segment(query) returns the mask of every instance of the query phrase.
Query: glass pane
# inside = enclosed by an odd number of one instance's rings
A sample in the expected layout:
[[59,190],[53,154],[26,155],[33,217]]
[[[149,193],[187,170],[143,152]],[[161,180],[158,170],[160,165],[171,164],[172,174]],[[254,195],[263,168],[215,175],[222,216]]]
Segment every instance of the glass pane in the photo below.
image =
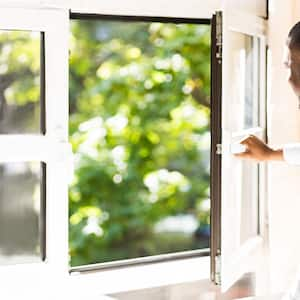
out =
[[240,196],[241,202],[240,228],[240,242],[241,244],[248,240],[249,238],[257,236],[258,232],[258,214],[259,210],[258,203],[259,196],[258,189],[258,164],[250,161],[243,161],[241,169],[241,190],[242,192]]
[[70,138],[76,157],[76,173],[75,180],[70,189],[70,250],[72,266],[103,262],[205,248],[209,247],[210,225],[210,100],[210,25],[134,22],[72,20],[72,27],[70,65]]
[[259,92],[260,76],[259,78],[260,60],[259,56],[260,50],[260,42],[259,38],[254,37],[245,35],[245,92],[244,121],[244,125],[245,129],[253,127],[259,126]]
[[39,217],[41,213],[41,191],[40,184],[41,170],[40,163],[36,162],[32,163],[6,163],[0,165],[0,265],[41,261],[40,232]]
[[7,133],[12,134],[16,133],[20,134],[25,133],[41,133],[40,121],[41,101],[41,86],[40,82],[41,78],[41,32],[11,31],[0,30],[0,133],[5,134]]
[[[230,32],[230,39],[228,42],[230,46],[229,60],[231,68],[228,70],[230,79],[227,97],[227,102],[230,107],[226,116],[224,117],[226,126],[231,131],[233,144],[237,143],[246,136],[240,134],[242,130],[254,128],[259,126],[259,46],[259,38],[236,32]],[[236,241],[232,243],[232,247],[237,247],[250,238],[258,235],[258,216],[259,212],[258,177],[259,175],[258,164],[252,161],[244,161],[232,159],[230,167],[234,176],[234,200],[237,213],[233,222],[235,222],[235,229],[238,233],[235,237]]]
[[232,44],[232,48],[230,60],[232,67],[230,71],[231,72],[230,76],[232,85],[230,88],[231,93],[227,97],[232,97],[231,104],[232,111],[237,112],[230,115],[232,127],[232,130],[237,131],[259,126],[259,110],[258,106],[259,100],[259,39],[257,38],[240,33],[234,32],[230,34],[231,38],[230,43]]

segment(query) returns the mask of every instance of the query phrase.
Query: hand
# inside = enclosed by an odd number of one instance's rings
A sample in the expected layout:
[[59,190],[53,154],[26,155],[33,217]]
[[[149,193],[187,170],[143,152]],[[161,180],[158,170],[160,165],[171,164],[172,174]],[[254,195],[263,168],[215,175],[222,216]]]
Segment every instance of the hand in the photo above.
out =
[[276,150],[275,150],[271,148],[257,137],[253,135],[249,135],[239,143],[246,146],[246,151],[242,153],[234,154],[236,157],[245,159],[249,159],[259,161],[279,160],[283,160],[283,156],[282,149]]

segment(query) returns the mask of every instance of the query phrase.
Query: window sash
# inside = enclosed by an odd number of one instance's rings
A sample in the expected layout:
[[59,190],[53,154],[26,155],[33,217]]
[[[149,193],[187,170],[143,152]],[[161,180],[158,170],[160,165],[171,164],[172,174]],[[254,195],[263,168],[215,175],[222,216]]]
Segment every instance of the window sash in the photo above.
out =
[[238,234],[238,230],[235,230],[234,216],[239,214],[234,209],[236,202],[242,200],[234,198],[234,193],[230,190],[233,184],[232,172],[234,170],[231,164],[231,147],[232,139],[235,134],[240,134],[248,132],[235,132],[233,127],[232,118],[232,113],[237,113],[232,106],[232,79],[229,75],[232,68],[232,63],[230,60],[231,49],[230,38],[232,34],[239,33],[259,38],[260,42],[259,55],[255,57],[257,66],[259,65],[260,87],[254,86],[253,88],[259,90],[254,92],[254,97],[258,97],[259,101],[258,115],[259,127],[249,129],[264,139],[266,138],[266,103],[265,74],[266,56],[265,25],[264,20],[253,15],[234,11],[233,12],[223,11],[222,14],[222,89],[221,93],[222,97],[222,168],[221,172],[222,190],[220,197],[218,201],[220,209],[218,218],[221,219],[219,240],[219,244],[221,252],[221,269],[220,271],[222,292],[226,291],[244,272],[256,270],[258,259],[263,250],[264,241],[266,241],[265,218],[262,213],[266,205],[266,191],[265,193],[266,174],[263,164],[259,166],[259,183],[258,181],[260,201],[258,209],[259,213],[258,221],[259,225],[259,231],[256,236],[248,239],[238,247],[233,255],[232,248],[228,240],[236,240],[229,238]]
[[[68,29],[69,13],[67,9],[61,9],[1,7],[0,12],[0,30],[21,30],[42,32],[44,37],[44,49],[41,53],[45,52],[45,105],[46,115],[45,119],[46,131],[42,125],[41,132],[45,131],[45,135],[16,134],[0,134],[0,162],[39,161],[46,163],[46,253],[46,261],[37,263],[0,266],[0,280],[6,284],[2,286],[3,295],[7,294],[9,299],[20,291],[16,288],[16,281],[22,295],[26,290],[30,291],[39,290],[36,286],[40,284],[40,288],[44,287],[48,279],[55,278],[54,274],[58,271],[62,274],[67,272],[68,254],[68,225],[67,218],[68,214],[67,203],[67,197],[68,191],[67,187],[68,173],[66,166],[70,152],[67,142],[68,134],[68,43],[69,33]],[[40,86],[43,88],[43,81]]]

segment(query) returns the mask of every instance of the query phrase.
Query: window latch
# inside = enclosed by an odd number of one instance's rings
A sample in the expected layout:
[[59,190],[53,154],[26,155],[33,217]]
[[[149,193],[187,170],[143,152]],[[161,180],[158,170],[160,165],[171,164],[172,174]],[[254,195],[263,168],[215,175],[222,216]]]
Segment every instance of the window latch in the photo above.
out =
[[217,155],[221,155],[222,153],[222,144],[216,144],[216,153]]
[[220,250],[218,250],[217,255],[215,257],[215,284],[217,285],[221,285],[221,257]]

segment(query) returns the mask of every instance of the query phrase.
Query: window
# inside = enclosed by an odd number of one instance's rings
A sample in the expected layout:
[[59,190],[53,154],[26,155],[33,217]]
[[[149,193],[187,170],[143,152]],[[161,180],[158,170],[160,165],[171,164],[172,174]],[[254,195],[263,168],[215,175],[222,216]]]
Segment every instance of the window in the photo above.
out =
[[[67,210],[67,203],[62,200],[67,191],[67,175],[65,171],[68,151],[67,143],[67,126],[63,126],[68,116],[67,109],[67,101],[68,15],[66,11],[49,9],[0,7],[0,105],[1,109],[0,136],[1,152],[0,159],[1,209],[0,276],[4,283],[2,296],[6,298],[34,297],[35,291],[45,288],[44,282],[54,279],[54,270],[60,270],[59,262],[67,261],[67,242],[63,243],[58,237],[68,233],[63,223],[57,224],[56,219],[63,220],[62,216]],[[14,288],[17,281],[18,289]],[[58,33],[56,26],[60,28]]]
[[212,280],[222,284],[222,291],[227,290],[244,272],[256,270],[258,266],[257,258],[261,252],[265,235],[265,223],[261,215],[266,203],[265,185],[265,164],[257,164],[236,160],[232,154],[237,141],[246,134],[254,134],[261,138],[266,138],[265,99],[265,77],[266,51],[263,21],[249,16],[242,16],[237,13],[217,13],[213,20],[216,29],[214,33],[215,47],[212,54],[214,72],[213,81],[213,99],[218,107],[214,122],[218,124],[214,138],[214,142],[217,146],[216,153],[212,152],[215,169],[213,177],[218,187],[214,195],[212,221],[212,259],[212,267],[215,271],[212,275]]
[[1,56],[1,69],[0,71],[1,85],[0,129],[2,134],[5,133],[9,134],[14,133],[39,133],[42,131],[41,124],[46,116],[43,115],[44,97],[41,82],[44,73],[43,64],[44,57],[41,52],[43,45],[43,34],[39,32],[27,31],[16,31],[0,30]]
[[210,178],[210,104],[209,100],[210,84],[210,26],[201,20],[186,20],[174,19],[148,20],[128,18],[124,20],[90,19],[83,19],[76,15],[71,22],[70,81],[70,138],[76,157],[75,181],[70,190],[70,249],[72,266],[113,261],[180,252],[209,248],[210,224],[210,196],[209,192]]
[[[26,193],[31,194],[28,207],[33,215],[33,227],[29,252],[22,245],[22,250],[35,258],[30,262],[0,267],[0,277],[6,279],[7,284],[3,289],[3,295],[31,295],[36,287],[49,290],[49,281],[55,286],[63,284],[62,294],[71,292],[75,295],[81,291],[85,297],[90,290],[94,295],[121,290],[165,283],[199,279],[199,272],[203,271],[203,278],[207,278],[209,257],[191,257],[189,250],[183,257],[175,255],[176,260],[167,262],[171,252],[206,247],[208,239],[207,230],[200,231],[206,244],[192,246],[190,234],[174,246],[167,243],[155,243],[160,247],[137,247],[123,255],[118,239],[113,240],[114,247],[110,253],[90,253],[87,261],[80,256],[87,248],[79,248],[92,236],[101,236],[118,210],[108,206],[95,207],[95,195],[86,183],[97,180],[97,176],[77,177],[87,161],[95,174],[104,173],[102,185],[113,185],[116,195],[135,190],[130,185],[140,183],[142,203],[160,205],[157,196],[172,196],[165,202],[180,204],[179,208],[167,213],[160,220],[154,213],[150,214],[158,228],[166,228],[166,222],[183,213],[190,217],[181,219],[186,225],[198,208],[197,201],[202,206],[207,198],[211,196],[211,219],[208,221],[209,205],[200,209],[200,222],[210,226],[211,279],[218,283],[222,280],[222,288],[226,289],[257,261],[249,258],[258,251],[264,237],[262,214],[264,192],[261,183],[264,178],[263,166],[250,167],[233,161],[230,148],[235,139],[246,130],[265,136],[264,77],[264,59],[265,55],[264,26],[261,20],[252,16],[226,12],[214,14],[215,10],[203,9],[202,3],[182,9],[182,2],[176,2],[168,9],[145,3],[139,8],[129,6],[120,10],[91,7],[87,11],[98,14],[109,12],[114,15],[100,21],[71,21],[75,34],[88,29],[99,39],[108,42],[89,50],[90,57],[107,61],[99,65],[79,54],[87,49],[83,39],[71,39],[70,65],[75,61],[77,69],[71,69],[70,96],[70,123],[68,111],[68,69],[69,9],[0,8],[0,30],[8,40],[12,37],[6,32],[13,31],[23,42],[35,45],[36,66],[29,76],[11,83],[5,95],[9,108],[18,111],[23,104],[24,86],[28,83],[28,99],[32,99],[30,122],[21,119],[25,114],[15,117],[20,122],[15,129],[3,124],[12,122],[8,113],[4,115],[0,136],[2,180],[14,181],[23,172],[32,172],[32,181]],[[159,262],[147,261],[137,266],[109,265],[115,267],[103,272],[92,264],[82,269],[68,268],[68,185],[71,156],[68,141],[68,128],[70,124],[70,140],[75,152],[76,171],[74,184],[70,187],[70,205],[71,235],[77,230],[86,234],[73,245],[74,253],[70,252],[73,265],[110,261],[162,254]],[[165,40],[159,38],[153,40],[152,51],[158,51],[158,61],[138,44],[144,33],[162,29],[166,35],[182,34],[189,41],[180,45],[178,38],[168,45],[171,62],[164,61],[165,49],[159,45]],[[130,182],[125,172],[131,152],[126,149],[135,145],[134,141],[141,138],[152,147],[150,152],[147,147],[137,148],[137,157],[142,160],[141,169],[147,166],[147,172]],[[202,60],[201,56],[188,49],[198,63],[192,64],[182,53],[187,45],[195,47],[202,42],[209,56],[210,41],[212,52],[211,60]],[[125,93],[132,93],[137,101],[125,105],[120,94],[125,84],[121,75],[113,78],[113,84],[107,79],[115,74],[115,68],[121,70],[131,88]],[[174,80],[180,83],[173,91],[182,97],[170,97],[166,106],[156,97],[146,94],[168,92],[169,83]],[[134,26],[114,20],[119,14],[142,16],[146,4],[152,17],[136,18]],[[198,104],[192,99],[197,86],[203,86],[204,100],[211,91],[211,107]],[[145,72],[153,73],[150,80],[139,81],[139,65],[134,63],[145,55],[149,63],[143,66]],[[129,135],[132,139],[126,144],[122,135],[139,128],[139,123],[148,121],[147,117],[153,118],[143,133]],[[211,77],[189,77],[192,68],[208,68],[212,67]],[[125,234],[139,233],[143,220],[130,219],[134,222]],[[244,230],[238,225],[248,209],[253,211]],[[245,181],[255,187],[260,198],[258,203],[256,193],[247,196]],[[171,155],[165,155],[157,145],[170,142]],[[6,76],[10,70],[7,58],[0,66],[1,75]],[[106,142],[107,151],[98,156],[98,151],[105,149],[96,147],[94,141]],[[121,33],[127,27],[126,33],[137,34],[130,44]],[[166,129],[171,126],[181,126],[178,137]],[[196,197],[183,201],[193,187],[196,191]],[[159,114],[151,114],[151,106],[160,104]],[[117,239],[121,226],[112,226],[111,230]],[[187,157],[187,163],[180,165],[176,155]],[[118,37],[117,42],[111,39],[109,25]],[[81,193],[90,203],[81,207]],[[242,188],[238,190],[233,184],[239,177]],[[195,166],[202,166],[203,174],[195,173]],[[96,168],[99,160],[105,163],[103,168]],[[17,97],[13,97],[15,89],[23,92]],[[133,211],[141,212],[145,207],[134,207]],[[95,85],[96,79],[101,86],[101,94]],[[41,219],[38,226],[37,209],[38,205]],[[112,55],[118,60],[117,67],[112,62]],[[243,88],[236,93],[237,81]],[[11,192],[12,204],[18,202]],[[172,157],[172,168],[169,167],[168,157]],[[191,221],[191,229],[200,224]],[[15,282],[21,283],[20,289],[15,289]],[[121,56],[118,50],[124,46],[125,50]],[[211,158],[211,168],[204,162]],[[175,18],[181,20],[183,24],[175,24]],[[80,96],[76,99],[72,97],[74,91]],[[133,212],[125,210],[125,218]],[[83,116],[76,114],[77,109],[83,112]],[[89,155],[79,155],[79,150]],[[199,185],[193,185],[195,180],[199,180]],[[10,240],[17,242],[17,235]],[[213,89],[208,88],[210,79]],[[126,16],[121,22],[130,20]],[[195,42],[196,35],[202,37]],[[211,113],[210,125],[207,117]],[[150,31],[139,29],[149,27]],[[121,197],[114,204],[125,199]],[[210,28],[212,33],[211,41],[209,35]],[[232,58],[232,53],[240,53]],[[182,72],[174,72],[180,67]],[[259,83],[255,81],[259,73]],[[138,113],[131,117],[134,110]]]
[[[248,132],[255,134],[262,138],[262,129],[265,125],[264,120],[260,120],[260,109],[259,105],[260,101],[260,76],[259,67],[261,63],[259,56],[261,54],[260,47],[260,38],[239,32],[232,32],[230,39],[232,45],[230,55],[230,60],[232,64],[230,71],[230,76],[232,79],[232,84],[231,89],[238,92],[232,92],[232,107],[240,112],[230,118],[230,127],[233,142],[238,141]],[[238,207],[239,213],[236,226],[240,228],[239,238],[235,243],[242,245],[246,240],[259,234],[259,172],[259,167],[258,163],[246,161],[231,161],[235,165],[234,172],[236,179],[233,190],[237,198],[242,200]]]
[[[0,56],[1,65],[0,86],[0,133],[8,135],[13,134],[34,134],[44,133],[45,126],[44,99],[44,57],[43,53],[44,43],[44,36],[42,32],[32,31],[0,30],[0,43],[1,47]],[[0,252],[2,265],[43,261],[45,257],[45,180],[46,165],[37,162],[12,162],[1,164],[1,217]]]
[[0,238],[1,242],[0,249],[0,264],[3,265],[21,263],[37,262],[44,258],[44,231],[42,218],[44,217],[44,193],[41,187],[42,177],[45,170],[43,165],[35,162],[23,163],[8,163],[0,165],[0,184],[1,188],[0,217]]

